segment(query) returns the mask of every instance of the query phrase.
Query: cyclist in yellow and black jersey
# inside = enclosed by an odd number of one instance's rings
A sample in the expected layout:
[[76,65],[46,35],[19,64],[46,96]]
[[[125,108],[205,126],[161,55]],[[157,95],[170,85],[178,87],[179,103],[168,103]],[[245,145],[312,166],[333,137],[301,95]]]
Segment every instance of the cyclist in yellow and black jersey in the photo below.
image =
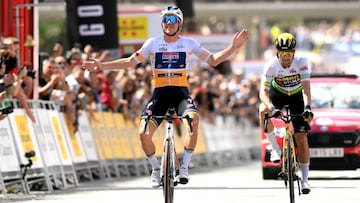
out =
[[[276,38],[275,43],[277,51],[277,56],[273,58],[265,64],[264,70],[261,83],[260,96],[262,103],[259,108],[260,122],[260,127],[264,130],[263,121],[265,111],[271,115],[277,117],[281,115],[281,110],[285,105],[289,105],[291,114],[303,114],[304,117],[295,117],[292,122],[294,129],[296,142],[299,150],[298,154],[299,158],[299,167],[301,174],[302,193],[307,194],[311,191],[308,182],[309,163],[310,161],[309,148],[307,138],[307,133],[310,128],[308,122],[312,119],[313,115],[311,111],[311,102],[310,81],[311,65],[308,59],[305,57],[295,55],[296,38],[289,33],[282,33]],[[269,119],[268,130],[265,134],[273,148],[270,159],[275,162],[280,161],[281,154],[281,150],[276,140],[273,125]]]
[[[143,115],[149,114],[158,115],[164,115],[168,107],[174,107],[183,106],[175,111],[179,115],[189,115],[193,120],[193,133],[185,135],[183,159],[179,173],[179,177],[180,183],[187,183],[189,178],[188,173],[188,168],[192,154],[197,142],[197,135],[199,120],[198,108],[196,107],[192,98],[190,99],[187,82],[188,68],[190,57],[188,56],[194,55],[211,66],[213,67],[226,60],[241,47],[246,43],[249,34],[247,28],[234,34],[232,42],[227,48],[215,54],[210,53],[207,49],[203,48],[198,42],[191,38],[180,36],[180,32],[183,25],[183,14],[181,10],[174,6],[167,6],[161,13],[161,25],[164,35],[157,37],[148,39],[141,48],[129,57],[107,62],[101,62],[97,60],[91,60],[84,62],[82,67],[90,71],[96,71],[116,69],[124,69],[133,67],[149,58],[151,63],[154,79],[154,91],[151,99],[143,111]],[[139,126],[139,130],[142,147],[152,167],[151,182],[153,187],[160,187],[160,166],[155,155],[156,150],[152,138],[154,132],[162,121],[158,119],[153,119],[149,128],[149,134],[143,132],[145,122],[142,120]]]

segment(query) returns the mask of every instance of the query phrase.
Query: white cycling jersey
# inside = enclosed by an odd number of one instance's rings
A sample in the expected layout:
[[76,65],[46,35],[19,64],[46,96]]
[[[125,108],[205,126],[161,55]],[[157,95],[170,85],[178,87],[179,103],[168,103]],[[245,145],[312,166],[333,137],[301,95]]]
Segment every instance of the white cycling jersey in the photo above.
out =
[[154,79],[154,87],[177,86],[183,87],[187,87],[187,81],[188,69],[190,57],[193,54],[203,61],[207,62],[207,61],[211,55],[211,53],[200,45],[200,43],[191,38],[182,36],[174,43],[166,43],[162,35],[158,37],[148,39],[138,51],[131,56],[138,62],[143,62],[149,57],[153,71]]
[[271,86],[280,92],[289,96],[297,93],[302,91],[301,81],[309,80],[311,71],[311,65],[309,61],[306,57],[300,56],[295,55],[292,64],[287,68],[283,68],[278,58],[274,56],[270,61],[266,63],[264,67],[264,71],[262,76],[261,87],[268,90]]

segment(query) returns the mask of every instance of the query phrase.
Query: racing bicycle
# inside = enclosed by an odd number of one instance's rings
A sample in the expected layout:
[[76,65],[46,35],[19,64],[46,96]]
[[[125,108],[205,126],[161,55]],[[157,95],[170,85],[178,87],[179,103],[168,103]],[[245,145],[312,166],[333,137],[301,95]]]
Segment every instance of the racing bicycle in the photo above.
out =
[[175,108],[169,108],[166,114],[161,116],[154,115],[150,115],[142,116],[146,123],[145,124],[144,131],[147,132],[148,130],[148,125],[151,118],[158,118],[166,120],[166,130],[163,145],[163,152],[161,160],[161,164],[160,173],[163,190],[164,202],[167,203],[173,203],[174,195],[174,189],[177,184],[181,181],[176,179],[177,175],[179,174],[180,162],[175,149],[175,146],[173,130],[173,121],[177,119],[186,119],[189,125],[190,133],[192,133],[192,119],[189,115],[183,116],[179,116],[175,114]]
[[[285,187],[289,189],[290,203],[295,203],[295,195],[294,197],[295,190],[294,183],[296,180],[298,188],[299,194],[301,194],[300,187],[300,179],[298,175],[298,164],[296,150],[294,137],[292,132],[290,128],[291,121],[296,117],[303,116],[302,114],[290,114],[290,110],[288,105],[284,105],[285,114],[281,115],[279,119],[284,120],[285,131],[285,135],[283,139],[282,158],[282,162],[281,171],[278,176],[284,180]],[[273,118],[273,116],[269,116],[268,113],[265,113],[264,118],[264,130],[265,134],[268,130],[267,129],[268,119]]]

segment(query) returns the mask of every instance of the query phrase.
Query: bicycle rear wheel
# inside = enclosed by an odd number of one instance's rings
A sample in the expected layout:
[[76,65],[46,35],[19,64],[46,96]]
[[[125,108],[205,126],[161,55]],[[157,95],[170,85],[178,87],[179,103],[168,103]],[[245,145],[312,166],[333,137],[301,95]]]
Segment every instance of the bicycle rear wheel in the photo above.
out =
[[170,143],[168,139],[165,144],[165,153],[164,151],[165,159],[165,164],[163,182],[163,192],[165,203],[173,203],[174,191],[174,187],[172,173],[172,168],[171,164],[172,164],[171,160],[170,149]]
[[291,141],[289,136],[288,135],[286,139],[287,143],[287,162],[288,180],[289,185],[289,189],[290,203],[294,203],[295,202],[294,191],[294,175],[293,164],[294,166],[293,160],[292,153],[293,148],[291,148]]

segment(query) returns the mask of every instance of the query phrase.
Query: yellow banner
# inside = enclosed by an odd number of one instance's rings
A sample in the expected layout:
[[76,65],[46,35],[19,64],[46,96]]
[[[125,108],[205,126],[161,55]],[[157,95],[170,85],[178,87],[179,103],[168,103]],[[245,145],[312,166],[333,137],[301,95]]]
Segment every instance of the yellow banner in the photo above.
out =
[[59,144],[59,149],[60,147],[61,154],[64,160],[68,160],[69,158],[66,148],[66,144],[64,140],[60,129],[61,129],[59,120],[57,116],[52,116],[51,119],[51,121],[54,127],[56,138]]
[[120,18],[118,18],[118,23],[119,31],[118,35],[120,40],[139,39],[144,39],[148,38],[148,18],[145,16],[140,17],[136,16],[124,16]]
[[134,154],[131,147],[130,140],[129,141],[127,130],[126,132],[125,121],[123,115],[119,113],[115,113],[115,124],[117,129],[118,135],[120,139],[121,146],[123,153],[123,158],[127,159],[131,159],[134,158]]
[[106,125],[106,128],[108,131],[111,142],[112,143],[110,143],[114,152],[116,158],[121,158],[123,157],[123,153],[121,145],[120,138],[118,134],[119,133],[116,128],[114,120],[114,115],[116,114],[109,112],[104,112],[105,121]]
[[69,133],[70,140],[71,142],[71,146],[74,152],[75,157],[81,157],[83,156],[82,149],[81,151],[79,140],[77,138],[74,126],[73,127],[73,123],[70,123],[68,118],[67,120],[66,118],[66,123]]
[[[15,115],[14,117],[16,125],[21,141],[22,146],[25,153],[31,151],[35,151],[35,149],[31,136],[28,122],[25,115]],[[33,161],[36,161],[36,155],[33,159]]]
[[101,150],[102,148],[103,154],[105,159],[112,159],[113,157],[111,145],[109,138],[109,134],[106,129],[105,122],[102,117],[102,116],[101,112],[94,112],[97,122],[96,123],[96,127],[98,130],[98,137],[100,141],[101,145]]

